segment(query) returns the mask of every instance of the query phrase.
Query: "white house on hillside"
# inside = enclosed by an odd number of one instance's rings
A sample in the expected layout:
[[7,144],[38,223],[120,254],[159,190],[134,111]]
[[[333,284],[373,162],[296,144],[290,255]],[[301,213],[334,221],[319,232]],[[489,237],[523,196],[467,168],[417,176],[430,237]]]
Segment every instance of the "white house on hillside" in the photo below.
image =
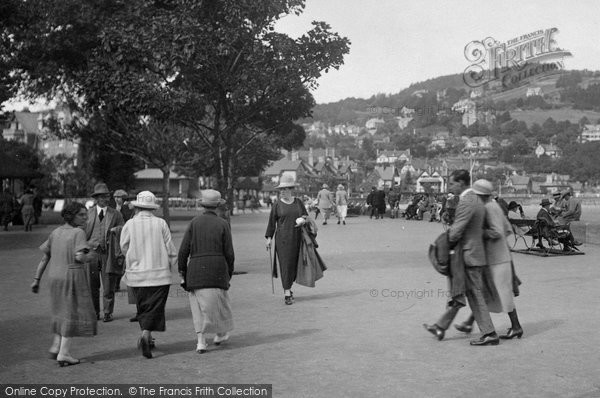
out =
[[590,124],[586,124],[581,134],[581,142],[583,142],[600,141],[600,124],[596,124],[594,125]]

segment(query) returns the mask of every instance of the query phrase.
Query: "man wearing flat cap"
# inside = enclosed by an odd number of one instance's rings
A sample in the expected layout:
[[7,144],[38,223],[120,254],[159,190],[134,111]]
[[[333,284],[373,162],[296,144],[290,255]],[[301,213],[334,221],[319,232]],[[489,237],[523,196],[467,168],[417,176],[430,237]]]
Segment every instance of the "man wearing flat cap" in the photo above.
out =
[[100,317],[100,305],[99,292],[102,284],[103,308],[103,322],[109,322],[113,320],[114,298],[118,279],[118,275],[108,272],[107,267],[107,262],[109,250],[109,233],[112,228],[125,225],[121,213],[108,206],[110,198],[110,191],[105,183],[97,183],[91,196],[97,202],[88,211],[88,218],[85,231],[88,245],[90,249],[90,280],[92,299],[98,320]]

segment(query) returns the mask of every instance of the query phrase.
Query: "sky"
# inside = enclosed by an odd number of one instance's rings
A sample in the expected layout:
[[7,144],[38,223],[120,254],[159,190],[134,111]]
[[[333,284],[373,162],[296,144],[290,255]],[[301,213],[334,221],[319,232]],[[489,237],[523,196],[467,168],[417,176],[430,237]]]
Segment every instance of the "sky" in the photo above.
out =
[[600,1],[594,0],[567,1],[563,0],[455,0],[451,1],[413,0],[307,0],[304,14],[284,16],[276,25],[277,31],[297,37],[311,28],[310,22],[314,20],[327,22],[333,30],[351,41],[350,51],[339,70],[333,70],[319,78],[319,87],[312,93],[318,103],[334,102],[349,97],[367,98],[378,93],[394,94],[402,90],[411,84],[440,76],[463,72],[470,64],[465,58],[464,49],[469,42],[492,37],[502,43],[528,33],[558,27],[555,39],[558,46],[571,52],[573,56],[564,59],[566,69],[600,70],[600,22]]
[[[349,97],[367,98],[379,93],[391,94],[399,92],[413,83],[449,74],[461,73],[470,65],[464,55],[465,46],[472,41],[492,37],[502,43],[528,33],[551,28],[559,28],[555,38],[558,46],[571,52],[573,56],[564,60],[566,69],[579,69],[600,70],[600,22],[600,0],[578,0],[569,2],[565,0],[409,0],[306,0],[306,8],[301,16],[285,15],[276,25],[276,30],[297,37],[309,30],[313,20],[328,22],[333,30],[351,40],[350,52],[339,70],[332,70],[318,79],[319,86],[313,93],[317,103],[333,102]],[[24,106],[21,102],[12,108]]]

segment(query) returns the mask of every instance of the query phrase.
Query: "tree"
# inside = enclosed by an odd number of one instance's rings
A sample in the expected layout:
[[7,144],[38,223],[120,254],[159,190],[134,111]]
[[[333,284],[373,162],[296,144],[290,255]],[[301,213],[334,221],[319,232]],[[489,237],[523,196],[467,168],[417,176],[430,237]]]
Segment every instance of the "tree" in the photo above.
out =
[[[159,165],[165,175],[188,147],[184,142],[203,148],[207,166],[215,173],[220,189],[232,203],[237,160],[250,155],[254,144],[269,148],[301,146],[305,132],[293,122],[309,115],[315,101],[309,91],[317,86],[317,79],[331,68],[339,68],[349,47],[349,41],[335,33],[324,22],[314,22],[311,30],[296,40],[274,31],[274,24],[283,14],[303,12],[303,0],[191,2],[184,0],[151,1],[137,0],[102,2],[72,0],[54,1],[33,0],[22,4],[29,12],[25,29],[14,28],[15,51],[12,57],[23,87],[30,93],[47,94],[60,91],[77,101],[86,120],[96,119],[102,128],[94,128],[109,147],[116,147],[113,141],[119,141],[121,153],[130,153]],[[146,152],[154,147],[159,152]]]

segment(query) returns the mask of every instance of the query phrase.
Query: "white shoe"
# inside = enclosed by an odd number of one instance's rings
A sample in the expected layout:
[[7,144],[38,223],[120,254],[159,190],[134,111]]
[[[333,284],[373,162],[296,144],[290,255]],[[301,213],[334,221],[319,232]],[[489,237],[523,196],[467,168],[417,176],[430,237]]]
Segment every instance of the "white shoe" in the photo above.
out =
[[202,354],[206,352],[208,347],[206,343],[198,343],[196,348],[196,352],[199,354]]
[[229,340],[229,333],[226,333],[222,336],[217,335],[214,337],[214,341],[213,341],[215,345],[220,345],[221,343],[226,341]]

